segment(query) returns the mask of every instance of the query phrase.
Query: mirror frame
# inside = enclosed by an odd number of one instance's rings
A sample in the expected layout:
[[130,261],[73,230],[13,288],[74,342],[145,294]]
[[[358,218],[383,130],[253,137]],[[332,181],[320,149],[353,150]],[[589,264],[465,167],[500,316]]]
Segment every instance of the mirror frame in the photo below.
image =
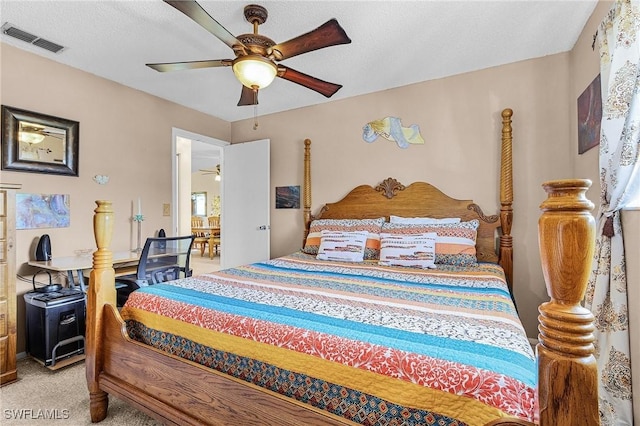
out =
[[[9,106],[2,105],[2,124],[1,135],[2,157],[1,169],[4,170],[63,175],[78,176],[79,144],[79,122],[29,111]],[[65,141],[64,164],[51,163],[20,159],[19,121],[25,121],[45,126],[66,130]]]

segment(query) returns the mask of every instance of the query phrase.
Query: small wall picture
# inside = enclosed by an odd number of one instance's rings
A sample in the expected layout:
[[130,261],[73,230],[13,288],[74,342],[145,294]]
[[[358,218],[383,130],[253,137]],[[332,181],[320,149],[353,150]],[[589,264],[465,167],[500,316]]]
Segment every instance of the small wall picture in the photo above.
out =
[[601,83],[600,75],[598,75],[579,97],[577,102],[578,116],[578,153],[582,154],[592,148],[599,145],[602,114]]
[[58,228],[66,227],[70,227],[70,206],[68,194],[42,194],[16,193],[16,229]]
[[296,186],[288,186],[276,187],[275,193],[276,207],[278,209],[284,208],[299,209],[300,207],[300,185]]

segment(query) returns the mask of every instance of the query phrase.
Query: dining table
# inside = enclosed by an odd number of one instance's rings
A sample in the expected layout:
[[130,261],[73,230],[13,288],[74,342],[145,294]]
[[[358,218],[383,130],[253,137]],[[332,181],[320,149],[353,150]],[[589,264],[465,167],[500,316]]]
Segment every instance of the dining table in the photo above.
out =
[[[214,245],[220,245],[219,239],[220,237],[220,226],[203,226],[201,227],[192,227],[191,229],[192,235],[204,235],[208,237],[208,250],[209,258],[213,260],[214,254]],[[216,243],[215,239],[218,239],[218,242]]]

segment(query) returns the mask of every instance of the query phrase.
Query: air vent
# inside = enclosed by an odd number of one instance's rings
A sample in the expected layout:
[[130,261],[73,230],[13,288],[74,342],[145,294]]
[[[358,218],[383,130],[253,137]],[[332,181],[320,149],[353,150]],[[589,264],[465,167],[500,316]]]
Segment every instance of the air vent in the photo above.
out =
[[1,27],[2,33],[8,36],[13,37],[20,40],[36,46],[54,53],[58,53],[64,50],[64,46],[58,44],[42,38],[22,30],[7,22]]

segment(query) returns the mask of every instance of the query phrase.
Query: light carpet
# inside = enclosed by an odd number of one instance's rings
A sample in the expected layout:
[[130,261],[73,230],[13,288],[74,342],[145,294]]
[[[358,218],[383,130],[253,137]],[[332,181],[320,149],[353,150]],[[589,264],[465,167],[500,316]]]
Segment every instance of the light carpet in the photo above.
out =
[[[0,388],[0,425],[5,426],[22,426],[60,424],[75,426],[92,425],[89,412],[89,394],[87,390],[84,361],[53,371],[28,357],[18,361],[18,381]],[[143,413],[110,395],[107,418],[98,424],[102,426],[153,426],[161,424]],[[191,258],[194,275],[220,270],[218,255],[212,261],[207,256],[202,257],[199,253]]]
[[[91,425],[89,410],[89,394],[86,383],[84,362],[80,362],[53,372],[30,358],[25,358],[18,361],[18,381],[0,388],[0,424],[7,426],[47,425],[52,424],[79,425]],[[135,426],[153,426],[161,424],[143,413],[110,395],[107,418],[98,424],[106,426],[118,425]]]

